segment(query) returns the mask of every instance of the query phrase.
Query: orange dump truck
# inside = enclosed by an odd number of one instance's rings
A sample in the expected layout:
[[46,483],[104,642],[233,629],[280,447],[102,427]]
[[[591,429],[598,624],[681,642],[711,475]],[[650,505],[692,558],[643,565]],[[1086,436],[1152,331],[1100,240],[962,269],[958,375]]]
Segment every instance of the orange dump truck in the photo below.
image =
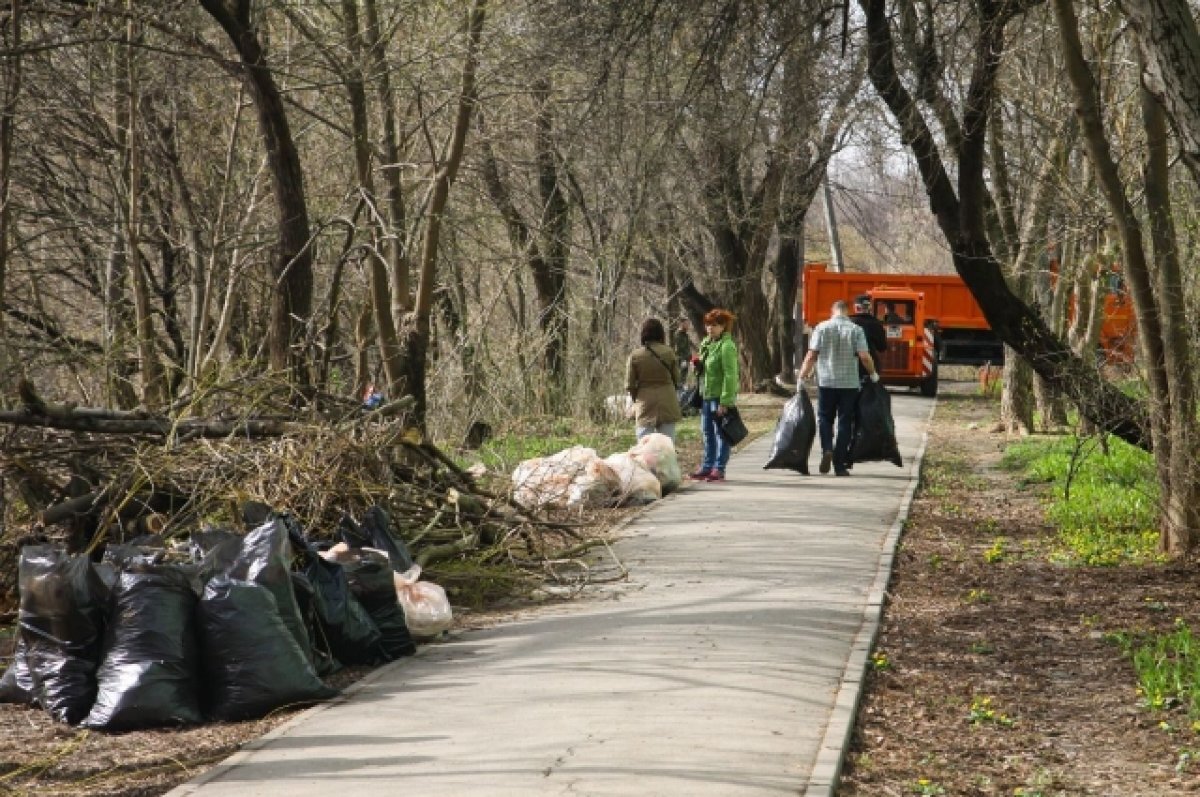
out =
[[[809,263],[803,270],[801,290],[803,330],[806,336],[816,324],[828,318],[831,304],[839,298],[850,302],[862,293],[872,297],[873,311],[886,328],[889,346],[882,358],[882,379],[884,384],[919,388],[922,395],[933,396],[937,394],[938,364],[984,365],[1003,362],[1003,344],[995,335],[969,289],[959,276],[830,272],[824,263]],[[1132,335],[1133,321],[1128,299],[1118,289],[1107,294],[1100,343],[1109,358],[1129,361],[1132,357]]]

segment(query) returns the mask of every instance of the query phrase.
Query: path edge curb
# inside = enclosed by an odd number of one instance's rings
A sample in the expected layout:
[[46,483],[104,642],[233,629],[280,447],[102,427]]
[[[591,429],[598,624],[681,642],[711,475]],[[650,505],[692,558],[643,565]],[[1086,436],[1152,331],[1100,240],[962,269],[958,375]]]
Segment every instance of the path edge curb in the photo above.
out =
[[[162,797],[187,797],[202,787],[218,779],[240,764],[251,754],[275,739],[286,736],[293,728],[302,722],[349,700],[357,693],[413,658],[406,656],[384,664],[343,688],[338,695],[300,712],[284,723],[240,746],[237,750],[194,777],[166,792]],[[420,646],[414,656],[420,656],[428,646]]]
[[863,622],[852,643],[832,710],[803,797],[833,797],[838,787],[857,713],[862,697],[872,649],[879,633],[897,547],[910,511],[923,468],[930,427],[938,402],[935,397],[930,407],[922,437],[910,471],[910,482],[901,501],[894,521],[883,543],[875,578],[867,594]]

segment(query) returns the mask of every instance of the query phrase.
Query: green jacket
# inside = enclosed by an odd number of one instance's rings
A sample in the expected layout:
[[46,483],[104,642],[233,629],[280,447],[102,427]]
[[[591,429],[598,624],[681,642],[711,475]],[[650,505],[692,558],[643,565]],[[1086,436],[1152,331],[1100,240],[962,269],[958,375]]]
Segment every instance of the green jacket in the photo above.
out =
[[736,405],[739,381],[738,358],[736,346],[729,332],[725,332],[715,341],[705,337],[700,345],[699,356],[703,365],[703,382],[702,395],[704,399],[718,399],[721,406],[732,407]]

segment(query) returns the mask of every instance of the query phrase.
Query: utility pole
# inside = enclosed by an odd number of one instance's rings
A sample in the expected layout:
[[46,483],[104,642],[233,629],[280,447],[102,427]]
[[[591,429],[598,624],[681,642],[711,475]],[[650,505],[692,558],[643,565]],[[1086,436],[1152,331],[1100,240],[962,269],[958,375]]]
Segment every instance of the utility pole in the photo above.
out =
[[844,273],[845,269],[834,206],[833,205],[828,173],[827,168],[822,183],[823,199],[827,229],[830,243],[831,263],[833,270],[838,273]]

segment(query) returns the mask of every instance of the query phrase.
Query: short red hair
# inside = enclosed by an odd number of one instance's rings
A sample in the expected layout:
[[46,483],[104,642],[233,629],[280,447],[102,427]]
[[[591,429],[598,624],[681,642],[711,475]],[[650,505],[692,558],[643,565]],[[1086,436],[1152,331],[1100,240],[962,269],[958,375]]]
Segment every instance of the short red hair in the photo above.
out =
[[718,308],[714,308],[706,313],[703,320],[706,325],[713,324],[721,325],[728,331],[732,326],[735,316],[730,312],[724,309]]

